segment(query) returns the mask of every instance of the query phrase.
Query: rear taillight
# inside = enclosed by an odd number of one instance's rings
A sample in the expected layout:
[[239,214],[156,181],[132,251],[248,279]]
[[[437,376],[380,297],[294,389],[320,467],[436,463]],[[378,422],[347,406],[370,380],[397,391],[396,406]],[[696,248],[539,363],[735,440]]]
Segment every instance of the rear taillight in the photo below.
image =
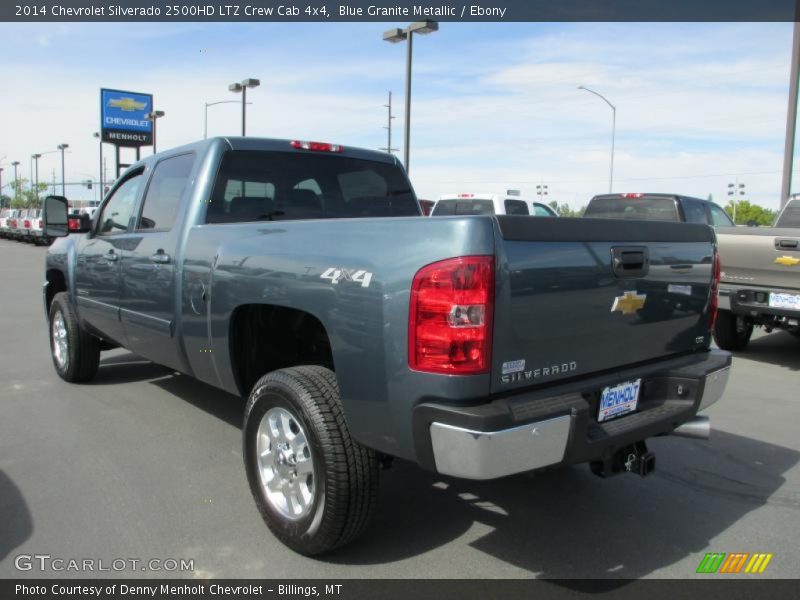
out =
[[25,219],[27,220],[24,221],[23,228],[28,229],[30,229],[31,228],[31,224],[30,220]]
[[470,256],[449,259],[428,265],[417,272],[412,283],[409,316],[409,366],[415,370],[443,374],[466,375],[486,373],[490,371],[494,285],[494,256]]
[[644,194],[642,193],[625,193],[621,194],[621,197],[626,198],[640,198],[644,196]]
[[339,153],[343,151],[343,147],[340,145],[323,142],[303,141],[294,140],[289,143],[293,148],[307,150],[322,152],[326,152]]
[[40,219],[38,221],[38,228],[41,229],[43,228],[43,221],[44,220]]
[[719,300],[718,296],[719,292],[719,285],[721,277],[721,263],[719,253],[715,251],[714,254],[712,270],[712,279],[710,291],[709,316],[709,329],[713,331],[718,312]]
[[70,231],[75,231],[79,230],[80,226],[79,220],[75,218],[69,218],[68,221],[68,227]]

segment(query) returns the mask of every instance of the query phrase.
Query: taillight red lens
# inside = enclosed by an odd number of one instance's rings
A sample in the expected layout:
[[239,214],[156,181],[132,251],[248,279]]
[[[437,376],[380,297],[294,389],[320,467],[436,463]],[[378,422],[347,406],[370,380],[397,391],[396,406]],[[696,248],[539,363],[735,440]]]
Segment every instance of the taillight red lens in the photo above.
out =
[[644,196],[644,194],[642,193],[625,193],[621,194],[621,197],[626,198],[640,198]]
[[43,228],[43,220],[41,219],[39,219],[38,224],[38,228]]
[[69,218],[68,221],[68,226],[69,230],[78,230],[80,227],[79,220],[74,218]]
[[328,152],[339,153],[343,151],[343,147],[340,145],[323,142],[303,141],[294,140],[289,143],[293,148],[300,149],[323,152]]
[[26,219],[24,222],[23,228],[28,229],[32,228],[31,227],[31,221]]
[[449,259],[428,265],[420,270],[415,276],[412,284],[409,317],[409,367],[419,371],[459,375],[489,373],[491,362],[492,324],[494,292],[494,256],[470,256]]
[[715,251],[713,260],[712,273],[712,279],[710,292],[709,315],[709,329],[713,331],[718,312],[719,300],[718,296],[719,290],[719,285],[721,277],[721,263],[719,253]]

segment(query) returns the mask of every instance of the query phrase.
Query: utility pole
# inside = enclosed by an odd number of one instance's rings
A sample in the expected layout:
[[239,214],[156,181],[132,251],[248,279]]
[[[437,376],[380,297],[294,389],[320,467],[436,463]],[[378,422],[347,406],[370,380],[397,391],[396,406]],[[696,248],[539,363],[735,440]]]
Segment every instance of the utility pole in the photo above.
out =
[[14,199],[17,200],[19,196],[18,168],[21,162],[15,161],[11,163],[14,168]]
[[391,154],[398,149],[392,147],[392,120],[396,118],[392,113],[392,93],[393,92],[389,91],[388,96],[388,104],[384,105],[387,109],[387,125],[383,128],[387,130],[387,147],[378,149],[385,151],[390,154]]

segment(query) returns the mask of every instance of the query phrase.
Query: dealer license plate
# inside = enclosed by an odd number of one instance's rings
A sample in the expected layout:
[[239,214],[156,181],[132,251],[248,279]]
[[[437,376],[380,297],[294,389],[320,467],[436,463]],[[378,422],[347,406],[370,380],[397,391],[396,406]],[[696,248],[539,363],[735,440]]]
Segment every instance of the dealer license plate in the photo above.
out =
[[775,292],[769,294],[769,299],[768,303],[770,307],[777,308],[795,310],[800,310],[800,295],[796,295],[783,293],[773,293]]
[[626,382],[612,387],[608,387],[604,389],[601,395],[598,417],[598,422],[606,421],[635,411],[637,407],[639,394],[641,385],[641,378],[631,382]]

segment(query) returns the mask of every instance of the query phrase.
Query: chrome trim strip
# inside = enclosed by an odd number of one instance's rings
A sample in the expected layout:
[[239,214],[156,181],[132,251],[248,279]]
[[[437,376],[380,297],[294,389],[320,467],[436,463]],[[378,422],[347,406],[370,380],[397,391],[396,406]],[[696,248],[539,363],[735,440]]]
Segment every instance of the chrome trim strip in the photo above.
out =
[[702,410],[718,401],[722,396],[727,384],[730,372],[730,366],[724,368],[710,373],[706,375],[703,393],[699,406],[698,411]]
[[436,468],[439,473],[469,479],[492,479],[532,470],[561,462],[565,454],[571,426],[571,416],[562,416],[495,432],[478,432],[437,422],[431,423],[430,432]]

